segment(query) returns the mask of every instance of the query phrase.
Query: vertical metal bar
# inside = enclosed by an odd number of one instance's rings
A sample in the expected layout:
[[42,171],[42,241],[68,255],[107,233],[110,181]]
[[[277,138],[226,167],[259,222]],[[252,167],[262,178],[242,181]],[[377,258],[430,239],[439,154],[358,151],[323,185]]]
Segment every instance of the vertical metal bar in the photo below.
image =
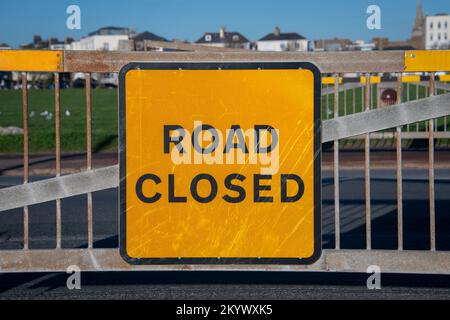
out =
[[355,103],[356,99],[355,100],[356,93],[356,89],[355,87],[352,91],[352,106],[353,114],[357,113],[356,112],[355,107],[356,101]]
[[[325,94],[323,97],[324,99],[323,98],[325,109],[325,113],[326,113],[328,109],[328,99],[326,93]],[[322,88],[322,92],[326,92],[327,86],[328,85],[323,85]],[[322,115],[322,119],[327,119],[327,115],[326,114],[324,115],[326,116]]]
[[448,116],[444,117],[444,132],[445,132],[449,131],[447,130],[448,124]]
[[378,84],[374,84],[375,92],[375,100],[377,104],[375,108],[378,109],[380,106],[381,105],[380,100],[381,97],[380,92],[380,88]]
[[365,96],[366,87],[364,84],[361,88],[361,112],[365,111],[364,110]]
[[448,118],[446,115],[444,118],[444,126],[443,131],[446,132],[447,132]]
[[[28,102],[27,73],[21,73],[22,80],[22,95],[23,117],[23,146],[24,150],[23,161],[23,181],[26,185],[29,181],[29,163],[28,126]],[[23,240],[24,244],[23,249],[28,251],[29,247],[29,211],[28,206],[25,206],[23,212],[24,231]]]
[[326,118],[327,120],[330,119],[330,111],[329,113],[330,109],[329,111],[330,104],[330,100],[331,94],[327,94],[327,116]]
[[[407,88],[405,88],[406,94],[406,101],[404,102],[409,102],[410,100],[410,85],[407,81],[404,86]],[[408,124],[407,127],[407,132],[411,132],[411,124]]]
[[[91,73],[86,73],[85,78],[86,76],[86,124],[87,146],[87,170],[92,170],[92,147],[91,116]],[[87,196],[88,221],[88,248],[93,248],[93,216],[92,209],[93,211],[92,204],[92,193],[88,193]]]
[[[335,243],[336,249],[340,249],[340,201],[339,196],[340,198],[339,187],[339,140],[335,140],[334,143],[334,195],[335,217]],[[339,114],[339,74],[335,74],[334,79],[335,77],[334,88],[334,119],[338,118]]]
[[[369,133],[365,135],[365,188],[366,208],[365,212],[366,220],[366,246],[367,250],[371,250],[371,197],[370,192],[371,194],[370,185],[370,135]],[[370,111],[371,95],[371,84],[370,73],[367,73],[366,76],[365,103],[365,111]]]
[[344,116],[347,115],[347,93],[348,93],[346,89],[343,90],[344,98],[343,96],[344,101],[343,102],[344,110],[343,114]]
[[[434,120],[433,118],[434,124],[434,131],[437,131],[438,129],[438,121],[436,120],[438,120],[436,117]],[[434,94],[432,95],[438,95],[438,87],[437,89],[435,84],[434,87]],[[434,75],[433,76],[434,78]]]
[[411,99],[411,87],[410,83],[405,84],[407,85],[407,101],[410,101]]
[[416,96],[415,100],[418,100],[419,98],[419,83],[416,83]]
[[[419,98],[419,91],[420,87],[418,82],[416,85],[416,100],[420,99]],[[415,125],[415,131],[418,132],[419,132],[419,125],[417,122]]]
[[[402,127],[396,127],[396,144],[397,166],[397,220],[398,242],[398,250],[403,250],[403,199],[402,176]],[[397,104],[400,104],[402,101],[402,74],[399,74],[397,80]]]
[[[60,78],[59,73],[54,73],[55,100],[55,134],[56,150],[55,154],[56,160],[56,175],[57,177],[61,175],[61,151],[60,144],[61,146],[60,131]],[[56,248],[59,249],[61,248],[61,199],[56,199]]]
[[[429,126],[429,195],[430,221],[430,250],[435,252],[436,248],[435,223],[435,199],[434,176],[434,120],[430,119],[428,124]],[[434,73],[431,73],[430,76],[429,90],[430,96],[435,96],[435,77]]]
[[[445,116],[443,119],[444,124],[443,129],[442,131],[445,132],[449,131],[447,130],[448,120],[448,116]],[[441,94],[443,94],[447,93],[447,89],[446,91],[444,87],[443,89],[442,87]],[[441,82],[441,79],[438,81]]]

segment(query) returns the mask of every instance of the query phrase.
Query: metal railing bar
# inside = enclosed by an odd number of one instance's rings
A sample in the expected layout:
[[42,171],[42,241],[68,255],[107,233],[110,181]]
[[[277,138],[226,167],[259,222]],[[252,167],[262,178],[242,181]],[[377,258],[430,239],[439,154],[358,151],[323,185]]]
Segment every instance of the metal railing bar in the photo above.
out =
[[0,211],[4,211],[12,209],[55,200],[59,198],[61,199],[74,196],[116,187],[118,186],[118,166],[110,166],[103,168],[72,174],[24,184],[7,188],[0,189]]
[[[411,87],[410,83],[407,83],[405,84],[406,88],[406,101],[404,102],[409,102],[410,100],[410,87]],[[411,124],[408,124],[407,127],[407,131],[410,132],[411,130]]]
[[295,265],[235,265],[231,266],[216,264],[218,265],[132,265],[125,262],[117,248],[111,249],[71,249],[59,250],[57,255],[54,250],[32,250],[24,251],[10,250],[0,251],[0,267],[2,273],[19,272],[66,272],[67,266],[76,265],[84,272],[91,271],[161,271],[210,270],[269,271],[290,272],[303,271],[350,272],[356,272],[365,273],[369,265],[378,265],[385,273],[434,274],[450,274],[450,253],[446,252],[379,250],[373,250],[369,252],[365,250],[323,250],[321,258],[315,263],[307,266]]
[[307,61],[317,64],[322,73],[346,73],[369,72],[373,73],[394,72],[424,72],[448,70],[450,62],[450,50],[416,51],[379,51],[357,52],[261,52],[246,50],[239,52],[158,52],[154,51],[144,52],[69,50],[61,51],[39,50],[0,50],[0,56],[7,59],[1,59],[0,67],[5,71],[93,72],[119,72],[122,67],[130,62],[227,62],[236,61],[240,62],[265,61],[271,62],[284,61]]
[[[403,204],[402,167],[402,127],[398,126],[396,129],[396,139],[397,175],[397,222],[398,250],[403,250]],[[397,79],[397,104],[401,104],[402,98],[402,74],[400,73]]]
[[[341,83],[339,88],[339,92],[342,92],[346,90],[349,90],[360,87],[361,84],[358,82],[354,83]],[[324,85],[322,92],[322,95],[329,94],[334,94],[334,86],[328,85]]]
[[[325,88],[326,90],[327,85],[322,85],[322,91],[321,93],[323,98],[324,96],[323,102],[324,100],[324,106],[325,108],[321,110],[322,113],[322,110],[325,110],[325,113],[327,113],[328,107],[328,95],[324,94]],[[327,119],[327,114],[325,114],[325,118],[322,114],[321,119]]]
[[[365,208],[366,232],[366,249],[369,250],[371,249],[371,208],[370,171],[370,133],[366,133],[365,142],[365,163],[364,167],[365,173],[365,197],[366,201]],[[371,93],[370,73],[366,73],[366,79],[365,112],[370,111]]]
[[331,94],[328,94],[327,97],[327,108],[326,113],[327,111],[326,119],[329,120],[330,118],[330,108],[331,102],[330,104]]
[[[419,93],[419,89],[420,87],[418,82],[417,87],[417,96],[416,100],[419,100],[419,96],[420,97],[418,93]],[[419,124],[417,123],[413,126],[415,127],[415,131],[418,132],[419,132]]]
[[[335,248],[338,249],[340,248],[340,215],[339,192],[339,140],[335,140],[334,143],[334,198],[335,220]],[[334,119],[337,119],[339,116],[339,74],[335,74],[334,91]]]
[[[435,252],[436,248],[435,222],[435,196],[434,173],[434,119],[430,119],[428,128],[429,134],[429,193],[430,225],[430,250]],[[435,95],[435,80],[434,73],[430,73],[430,83],[429,92],[431,97]]]
[[[60,78],[59,73],[54,73],[55,102],[55,134],[56,150],[55,154],[56,170],[56,177],[59,177],[61,174],[61,150],[60,119]],[[56,199],[56,248],[59,249],[61,248],[61,199]]]
[[405,68],[405,51],[339,52],[257,52],[253,51],[237,52],[133,52],[107,51],[79,51],[64,51],[64,72],[87,72],[96,73],[119,72],[122,67],[128,63],[133,62],[234,62],[266,62],[289,61],[308,61],[316,64],[322,73],[367,72],[402,72]]
[[364,84],[361,88],[361,112],[365,111],[364,110],[364,106],[365,96],[366,87]]
[[[27,78],[28,74],[24,72],[21,75],[22,79],[22,92],[23,126],[23,147],[24,151],[23,158],[23,179],[24,185],[27,185],[29,181],[29,149],[28,118],[28,89]],[[24,226],[23,243],[24,241],[23,247],[24,251],[29,249],[29,210],[28,206],[24,206],[23,211],[23,220]]]
[[401,104],[355,114],[341,117],[323,122],[322,142],[330,142],[336,139],[343,139],[364,134],[402,126],[413,123],[446,116],[450,114],[450,93],[414,101],[401,103]]
[[347,97],[348,91],[349,90],[345,89],[343,91],[343,115],[347,115]]
[[184,51],[207,52],[245,52],[248,50],[241,48],[228,48],[214,47],[205,45],[197,44],[186,43],[177,41],[170,42],[164,41],[144,40],[144,50],[148,52],[147,48],[159,48],[177,50]]
[[375,93],[375,97],[376,107],[375,105],[374,109],[378,109],[380,106],[380,100],[381,96],[380,95],[380,91],[379,89],[378,84],[376,84],[374,85],[375,89],[374,87]]
[[[88,171],[92,169],[92,139],[91,116],[91,76],[90,72],[85,74],[86,80],[85,84],[86,88],[86,122],[87,150],[87,169]],[[87,203],[88,225],[88,248],[93,248],[93,214],[92,193],[88,192],[87,195]]]
[[[428,140],[429,138],[428,132],[412,132],[402,131],[402,140],[409,139],[424,139]],[[389,132],[384,131],[380,132],[371,132],[371,139],[389,139],[391,140],[396,139],[396,132]],[[450,132],[434,132],[434,139],[450,139]],[[358,135],[345,138],[351,140],[365,140],[365,134]]]
[[356,104],[356,98],[355,100],[356,92],[356,88],[353,88],[352,93],[352,108],[353,114],[356,113],[356,108],[355,110],[356,106],[355,106]]

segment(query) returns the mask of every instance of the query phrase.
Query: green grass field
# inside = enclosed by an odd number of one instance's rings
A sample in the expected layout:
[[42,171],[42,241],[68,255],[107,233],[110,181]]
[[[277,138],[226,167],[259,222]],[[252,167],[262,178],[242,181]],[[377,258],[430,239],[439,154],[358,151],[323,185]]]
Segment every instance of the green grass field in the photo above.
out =
[[[34,112],[34,116],[29,118],[29,144],[30,152],[46,152],[55,151],[54,90],[37,90],[29,89],[29,96],[28,115]],[[113,89],[92,89],[92,138],[93,150],[117,150],[118,129],[117,90]],[[61,89],[60,101],[61,117],[61,145],[62,151],[83,151],[86,147],[86,101],[84,89]],[[22,98],[20,90],[1,90],[0,95],[0,127],[10,126],[23,127],[22,118]],[[23,135],[0,135],[0,153],[23,152]],[[53,113],[52,119],[47,120],[39,114],[46,110]],[[70,116],[66,116],[66,110],[70,111]]]
[[[30,152],[36,153],[55,152],[54,90],[30,90],[29,92],[29,114],[34,113],[33,117],[29,117],[29,144]],[[93,151],[117,151],[118,129],[117,89],[92,89],[92,133]],[[86,147],[85,89],[61,89],[61,147],[63,152],[75,152],[84,151]],[[22,128],[22,98],[20,90],[0,90],[0,127],[14,126]],[[360,87],[354,90],[348,90],[339,94],[339,116],[363,111],[363,93]],[[0,135],[0,153],[23,153],[23,135]],[[420,99],[426,96],[426,87],[404,84],[402,101]],[[333,118],[334,102],[334,94],[322,96],[322,119]],[[425,131],[427,123],[423,122],[404,127],[404,130],[417,131],[415,130]],[[438,130],[442,132],[446,125],[450,131],[450,119],[439,118],[436,123]],[[350,140],[341,142],[351,148],[358,148],[360,141]],[[388,147],[395,144],[383,140],[381,145],[376,141],[372,141],[373,147]],[[376,107],[376,85],[373,85],[372,107]],[[47,111],[53,113],[53,117],[47,121],[40,113]],[[449,146],[450,142],[446,139],[438,139],[437,144],[443,146]],[[405,140],[403,145],[407,146],[411,142]],[[66,110],[70,111],[70,116],[66,116]],[[438,94],[445,93],[439,89]]]

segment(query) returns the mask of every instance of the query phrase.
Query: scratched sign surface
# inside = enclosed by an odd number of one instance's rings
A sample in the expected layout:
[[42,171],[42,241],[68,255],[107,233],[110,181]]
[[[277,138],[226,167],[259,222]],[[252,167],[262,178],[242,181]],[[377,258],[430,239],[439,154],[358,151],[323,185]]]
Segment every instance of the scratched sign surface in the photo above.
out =
[[120,73],[120,252],[127,262],[137,264],[214,264],[218,263],[281,264],[305,264],[314,262],[320,255],[320,136],[319,105],[320,75],[316,67],[308,63],[238,63],[218,64],[202,63],[166,64],[134,63],[126,66]]

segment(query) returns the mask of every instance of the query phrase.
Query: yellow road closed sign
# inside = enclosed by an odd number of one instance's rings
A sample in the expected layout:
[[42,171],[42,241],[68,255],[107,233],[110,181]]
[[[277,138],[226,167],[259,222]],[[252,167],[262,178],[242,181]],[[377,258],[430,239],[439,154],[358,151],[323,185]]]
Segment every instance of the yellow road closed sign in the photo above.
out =
[[119,107],[120,153],[120,252],[125,261],[134,264],[311,264],[321,256],[321,176],[320,72],[310,63],[289,62],[285,63],[130,63],[120,71]]

